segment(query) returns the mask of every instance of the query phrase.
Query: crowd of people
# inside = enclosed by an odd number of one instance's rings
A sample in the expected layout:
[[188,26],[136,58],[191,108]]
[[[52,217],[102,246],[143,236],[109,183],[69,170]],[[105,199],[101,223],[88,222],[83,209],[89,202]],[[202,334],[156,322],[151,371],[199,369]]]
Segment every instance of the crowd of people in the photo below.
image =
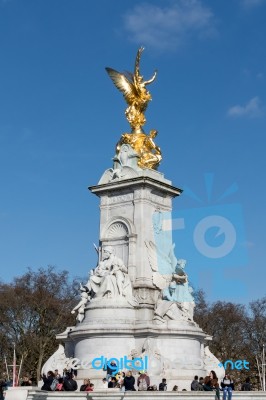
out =
[[69,370],[69,371],[65,369],[62,375],[60,374],[59,373],[57,369],[53,372],[54,371],[48,371],[47,374],[43,374],[42,376],[43,384],[41,388],[42,390],[51,391],[76,391],[78,388],[78,386],[75,375],[74,375],[73,371]]
[[[163,391],[167,390],[166,378],[163,378],[157,389],[157,385],[151,384],[150,379],[146,371],[141,371],[136,380],[131,371],[120,372],[115,375],[107,371],[106,377],[102,379],[102,382],[99,389],[110,389],[115,388],[124,391]],[[42,376],[43,384],[41,388],[42,390],[51,391],[74,391],[78,390],[78,386],[73,372],[69,371],[65,372],[62,377],[56,369],[54,372],[50,371],[45,375]],[[88,392],[94,390],[94,384],[88,378],[83,380],[83,384],[80,386],[79,390]],[[177,386],[172,390],[178,390]]]
[[[135,379],[131,371],[115,373],[111,369],[107,369],[106,373],[106,377],[103,378],[99,389],[111,389],[115,388],[124,391],[164,391],[168,390],[167,385],[167,381],[164,377],[159,385],[152,384],[149,376],[146,371],[141,371]],[[204,378],[202,377],[195,376],[191,383],[191,391],[215,391],[216,399],[220,400],[220,393],[223,392],[223,400],[232,400],[232,392],[235,390],[234,381],[227,373],[220,383],[214,370]],[[50,371],[42,377],[43,382],[42,390],[69,391],[74,391],[78,390],[78,386],[74,374],[70,371],[64,372],[63,377],[59,375],[57,369],[54,372]],[[83,382],[79,389],[81,391],[85,391],[89,392],[94,390],[94,385],[87,377]],[[241,390],[246,391],[252,390],[252,386],[248,377],[241,387]],[[174,385],[171,391],[179,391],[178,385]],[[186,389],[181,389],[181,391],[186,391]]]
[[[107,368],[106,375],[102,380],[101,385],[97,388],[106,390],[114,388],[124,391],[164,391],[168,390],[167,385],[167,381],[164,377],[159,385],[152,384],[149,376],[146,371],[141,371],[135,379],[131,371],[114,373],[114,370]],[[77,391],[77,390],[89,392],[94,390],[94,385],[88,378],[84,380],[79,389],[75,375],[76,371],[64,369],[62,376],[59,374],[58,370],[50,371],[42,376],[43,383],[41,389],[47,391]],[[221,391],[223,396],[223,400],[232,400],[232,393],[235,389],[235,385],[233,379],[226,373],[220,383],[214,370],[204,378],[195,376],[191,383],[191,391],[215,391],[216,399],[220,400]],[[4,392],[10,384],[6,379],[0,379],[0,400],[4,399]],[[244,391],[250,391],[254,389],[250,381],[250,378],[246,378],[245,382],[236,389]],[[32,380],[28,375],[24,375],[19,384],[21,386],[32,386]],[[184,391],[187,389],[179,389],[178,385],[174,385],[170,390],[175,391]]]
[[[223,391],[223,400],[232,400],[232,393],[235,389],[234,381],[229,374],[225,374],[224,378],[221,380],[220,385],[215,371],[211,371],[209,375],[204,378],[202,377],[195,376],[193,381],[191,383],[191,391],[215,391],[216,397],[217,400],[220,400],[220,392]],[[241,391],[252,391],[252,386],[250,382],[250,378],[246,378],[245,382],[241,386]]]

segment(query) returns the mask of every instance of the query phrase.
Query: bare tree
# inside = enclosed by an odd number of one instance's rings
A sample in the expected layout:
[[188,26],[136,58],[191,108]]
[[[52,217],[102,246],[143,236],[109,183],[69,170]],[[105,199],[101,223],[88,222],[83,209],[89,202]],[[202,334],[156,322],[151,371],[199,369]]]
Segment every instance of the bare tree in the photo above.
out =
[[45,269],[41,268],[36,272],[29,269],[27,273],[20,277],[15,278],[11,284],[0,284],[0,335],[5,338],[4,348],[2,344],[0,352],[7,354],[11,357],[12,349],[12,344],[16,343],[17,354],[20,358],[23,354],[24,364],[24,369],[28,372],[33,373],[35,378],[39,381],[41,368],[45,360],[54,352],[58,345],[54,337],[68,326],[74,324],[74,318],[70,312],[73,306],[76,294],[72,284],[68,280],[68,271],[56,272],[54,267],[49,266]]
[[234,376],[234,380],[238,383],[243,382],[247,376],[253,377],[253,383],[257,384],[258,371],[254,356],[252,352],[252,337],[251,332],[257,328],[258,332],[252,335],[258,335],[264,325],[259,321],[255,327],[254,322],[254,318],[249,311],[249,308],[244,305],[218,301],[211,304],[207,304],[203,291],[196,299],[195,320],[205,332],[212,336],[213,339],[210,344],[210,349],[220,361],[224,363],[225,361],[230,360],[234,362],[238,360],[246,360],[249,364],[249,370],[243,368],[239,370],[235,369],[231,370],[231,364],[228,364],[227,372]]

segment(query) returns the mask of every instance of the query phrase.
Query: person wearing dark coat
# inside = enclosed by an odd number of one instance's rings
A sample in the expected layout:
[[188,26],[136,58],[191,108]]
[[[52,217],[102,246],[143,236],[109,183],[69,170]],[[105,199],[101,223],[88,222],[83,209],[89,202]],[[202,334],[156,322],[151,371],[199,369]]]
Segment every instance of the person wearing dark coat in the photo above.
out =
[[226,399],[228,396],[228,400],[231,400],[232,398],[232,390],[234,390],[234,385],[233,381],[228,374],[225,374],[225,376],[221,382],[221,386],[223,391],[223,400],[227,400]]
[[32,382],[29,378],[28,376],[24,376],[20,386],[32,386]]
[[132,372],[130,371],[128,371],[124,379],[124,383],[125,391],[134,391],[136,390],[134,386],[135,382],[135,378],[132,376]]
[[54,377],[54,373],[52,371],[48,371],[47,375],[43,374],[42,377],[43,383],[44,381],[42,388],[41,386],[41,390],[51,391],[52,389],[51,390],[51,385],[53,381]]
[[76,391],[78,387],[77,383],[73,378],[72,373],[70,373],[68,372],[64,378],[63,387],[65,391]]
[[0,379],[0,400],[4,400],[4,392],[7,388],[7,383],[4,379]]
[[112,360],[110,364],[110,366],[108,363],[106,370],[107,374],[106,377],[108,381],[109,379],[109,378],[116,375],[117,371],[117,366],[114,360]]
[[115,377],[112,377],[110,381],[108,383],[108,388],[115,388],[117,384],[117,381]]
[[250,391],[252,390],[252,386],[250,382],[250,378],[248,376],[245,381],[246,382],[242,384],[241,390],[244,391]]
[[163,378],[161,383],[159,385],[159,391],[166,391],[167,389],[167,385],[166,380],[167,379]]

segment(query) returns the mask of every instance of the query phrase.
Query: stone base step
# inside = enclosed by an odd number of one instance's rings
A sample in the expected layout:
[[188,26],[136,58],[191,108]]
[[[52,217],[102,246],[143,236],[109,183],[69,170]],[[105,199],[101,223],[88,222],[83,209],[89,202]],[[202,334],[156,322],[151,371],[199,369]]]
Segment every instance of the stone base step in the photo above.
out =
[[[17,388],[10,388],[7,390],[5,400],[57,400],[61,399],[88,400],[152,400],[156,399],[161,400],[174,400],[178,399],[187,400],[194,400],[198,399],[203,400],[215,400],[215,392],[192,392],[186,391],[174,392],[168,391],[164,392],[160,391],[138,392],[122,392],[118,389],[98,390],[91,392],[47,392],[34,387],[19,387]],[[245,392],[240,392],[234,391],[233,393],[232,400],[266,400],[266,392],[257,391]],[[221,400],[222,400],[222,391],[221,393]]]

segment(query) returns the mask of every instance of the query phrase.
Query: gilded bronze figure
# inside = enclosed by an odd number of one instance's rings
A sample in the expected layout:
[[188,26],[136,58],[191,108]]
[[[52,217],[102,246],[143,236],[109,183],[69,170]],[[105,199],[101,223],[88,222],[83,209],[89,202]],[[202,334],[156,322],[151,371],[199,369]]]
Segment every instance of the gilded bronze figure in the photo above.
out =
[[144,113],[147,108],[149,102],[152,98],[146,86],[155,80],[157,74],[156,70],[151,79],[145,81],[143,77],[140,73],[140,58],[144,48],[142,47],[138,50],[136,58],[134,73],[121,73],[111,68],[105,68],[108,74],[117,88],[122,92],[128,106],[125,112],[126,117],[131,127],[131,133],[124,133],[121,138],[116,147],[117,156],[123,144],[129,144],[139,157],[138,162],[138,166],[141,168],[157,169],[162,157],[160,148],[154,143],[154,139],[157,134],[157,130],[151,130],[149,135],[145,134],[142,128],[146,121]]
[[132,133],[143,133],[142,126],[145,124],[146,120],[144,113],[148,106],[148,102],[152,99],[151,94],[147,91],[146,86],[154,81],[156,77],[156,70],[150,80],[144,81],[143,76],[140,75],[140,71],[139,67],[141,55],[144,49],[142,46],[137,53],[135,64],[135,68],[134,73],[121,73],[111,68],[105,68],[108,74],[114,83],[117,88],[122,92],[128,106],[125,112],[126,117],[132,129]]

